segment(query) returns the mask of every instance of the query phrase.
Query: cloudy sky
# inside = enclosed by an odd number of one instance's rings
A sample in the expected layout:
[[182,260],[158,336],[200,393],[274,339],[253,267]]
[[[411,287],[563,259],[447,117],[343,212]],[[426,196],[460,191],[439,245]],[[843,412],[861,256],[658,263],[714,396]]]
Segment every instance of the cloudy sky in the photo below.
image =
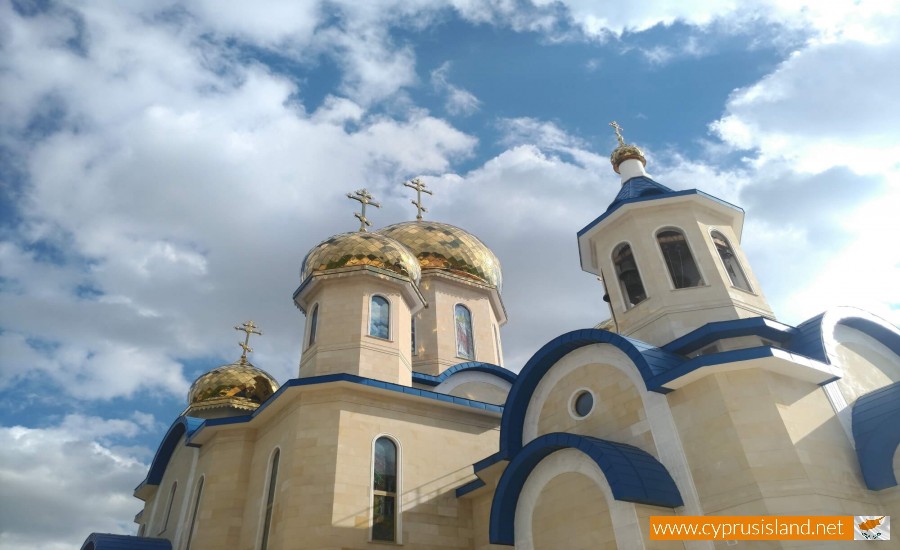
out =
[[384,205],[370,215],[377,228],[415,216],[402,181],[420,175],[434,191],[428,218],[463,226],[491,246],[504,265],[504,299],[511,319],[503,331],[506,365],[516,371],[541,344],[567,330],[591,326],[608,317],[599,282],[579,269],[575,233],[603,211],[620,186],[607,158],[616,141],[607,123],[617,119],[629,141],[644,147],[652,177],[674,189],[699,188],[747,209],[743,245],[779,319],[794,325],[832,305],[857,305],[900,323],[900,248],[891,237],[900,233],[900,70],[900,6],[897,2],[785,1],[602,2],[583,0],[346,0],[290,2],[0,0],[0,388],[0,547],[77,548],[90,531],[132,532],[140,502],[132,498],[163,432],[183,409],[188,385],[198,374],[238,357],[236,324],[253,318],[266,334],[255,341],[253,361],[282,381],[296,375],[304,320],[291,301],[305,251],[334,233],[355,230],[354,205],[343,195],[365,185]]

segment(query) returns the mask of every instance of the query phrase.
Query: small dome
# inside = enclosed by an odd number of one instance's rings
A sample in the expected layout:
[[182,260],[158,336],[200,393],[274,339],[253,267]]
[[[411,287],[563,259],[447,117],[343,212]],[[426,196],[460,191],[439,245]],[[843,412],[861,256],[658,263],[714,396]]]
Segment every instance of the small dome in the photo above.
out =
[[243,358],[233,363],[216,368],[200,376],[192,385],[188,396],[189,410],[199,410],[218,407],[230,407],[249,410],[255,410],[273,394],[279,386],[275,379],[267,373],[255,367]]
[[316,245],[306,256],[303,262],[301,272],[301,281],[305,281],[311,275],[341,268],[366,265],[390,271],[407,278],[417,284],[421,274],[419,265],[412,253],[396,240],[380,234],[361,231],[336,235]]
[[407,247],[416,257],[423,270],[435,269],[442,270],[495,287],[501,291],[502,277],[500,262],[491,250],[475,236],[455,226],[431,221],[411,221],[392,225],[379,230],[378,233],[395,239]]
[[610,160],[613,167],[616,173],[619,173],[619,167],[625,160],[634,159],[639,160],[645,168],[646,166],[646,159],[641,149],[632,144],[621,144],[611,153]]

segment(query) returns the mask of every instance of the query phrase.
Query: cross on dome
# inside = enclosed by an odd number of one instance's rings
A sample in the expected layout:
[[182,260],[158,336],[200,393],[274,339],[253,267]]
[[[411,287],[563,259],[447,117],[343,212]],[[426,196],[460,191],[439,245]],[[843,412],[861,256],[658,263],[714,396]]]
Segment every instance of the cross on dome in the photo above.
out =
[[422,193],[433,195],[432,191],[427,189],[427,185],[418,178],[415,178],[410,181],[402,183],[403,185],[417,191],[417,200],[411,200],[411,203],[417,207],[417,215],[416,219],[420,222],[423,218],[421,213],[429,211],[422,204]]
[[621,146],[625,145],[625,142],[621,132],[624,128],[621,127],[616,121],[612,121],[609,125],[614,128],[619,145]]
[[371,200],[374,197],[364,188],[359,190],[358,190],[353,194],[348,193],[347,197],[353,200],[360,202],[361,206],[361,213],[355,213],[354,216],[360,220],[360,224],[359,232],[367,232],[366,226],[371,226],[371,222],[365,216],[367,205],[371,205],[377,208],[381,207],[380,203],[375,202]]
[[262,331],[256,330],[258,328],[252,320],[243,323],[241,326],[234,326],[235,330],[246,332],[246,336],[244,342],[239,342],[239,346],[244,350],[240,359],[241,363],[247,363],[247,353],[254,351],[249,346],[249,339],[251,334],[262,335]]

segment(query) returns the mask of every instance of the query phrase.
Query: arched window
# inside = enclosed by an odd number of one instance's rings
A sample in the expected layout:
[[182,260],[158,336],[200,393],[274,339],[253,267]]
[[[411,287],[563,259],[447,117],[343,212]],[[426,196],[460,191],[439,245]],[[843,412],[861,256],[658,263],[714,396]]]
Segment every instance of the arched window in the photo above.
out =
[[262,536],[260,550],[266,550],[268,542],[270,529],[273,513],[273,509],[275,497],[277,476],[280,456],[280,449],[276,449],[273,455],[267,495],[265,512]]
[[161,534],[166,531],[168,522],[169,521],[174,501],[177,488],[177,481],[174,481],[171,489],[164,519],[162,526],[158,534]]
[[457,356],[462,358],[474,360],[474,347],[471,312],[467,307],[461,304],[457,304],[454,308],[457,346]]
[[396,542],[397,530],[398,480],[398,449],[394,441],[387,437],[380,437],[375,441],[373,453],[373,486],[372,523],[371,540]]
[[733,286],[746,291],[751,291],[750,286],[740,265],[727,239],[719,231],[713,231],[711,235],[716,248]]
[[416,319],[414,315],[411,319],[411,355],[417,355],[416,327]]
[[676,289],[694,287],[703,285],[703,281],[683,233],[676,229],[666,229],[657,233],[657,239],[674,285]]
[[390,330],[390,305],[387,299],[381,296],[376,295],[371,297],[370,308],[370,318],[369,335],[384,339],[389,339]]
[[198,482],[195,501],[187,537],[187,542],[184,550],[190,550],[192,540],[194,532],[203,488],[204,479],[202,476]]
[[313,308],[312,312],[310,316],[310,325],[308,342],[308,346],[315,344],[317,331],[318,313],[319,307],[317,303]]
[[634,306],[646,299],[647,297],[630,245],[626,243],[622,243],[615,248],[612,255],[615,271],[624,300],[626,305],[626,309]]

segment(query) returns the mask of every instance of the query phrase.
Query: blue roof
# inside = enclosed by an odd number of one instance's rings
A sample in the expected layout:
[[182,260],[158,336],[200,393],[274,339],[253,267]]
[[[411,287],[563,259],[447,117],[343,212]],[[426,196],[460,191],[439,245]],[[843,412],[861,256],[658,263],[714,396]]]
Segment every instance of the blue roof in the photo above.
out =
[[457,364],[447,369],[437,376],[429,375],[424,373],[413,371],[412,375],[413,381],[424,385],[437,386],[451,376],[459,372],[467,371],[488,373],[495,376],[510,383],[514,382],[516,378],[516,374],[500,366],[488,363],[475,361],[471,361]]
[[170,541],[165,539],[100,533],[99,533],[91,533],[82,545],[81,550],[173,550]]
[[[678,488],[668,471],[655,457],[636,447],[621,443],[567,433],[551,433],[536,438],[518,452],[502,474],[492,501],[490,519],[490,543],[495,544],[515,545],[515,514],[522,488],[532,471],[544,458],[557,451],[569,448],[578,450],[596,463],[603,473],[616,500],[653,505],[669,508],[683,506],[683,501]],[[471,482],[460,489],[471,487]]]
[[893,469],[893,458],[900,442],[900,381],[871,392],[858,398],[852,408],[852,430],[860,467],[867,487],[872,490],[879,490],[898,485]]

